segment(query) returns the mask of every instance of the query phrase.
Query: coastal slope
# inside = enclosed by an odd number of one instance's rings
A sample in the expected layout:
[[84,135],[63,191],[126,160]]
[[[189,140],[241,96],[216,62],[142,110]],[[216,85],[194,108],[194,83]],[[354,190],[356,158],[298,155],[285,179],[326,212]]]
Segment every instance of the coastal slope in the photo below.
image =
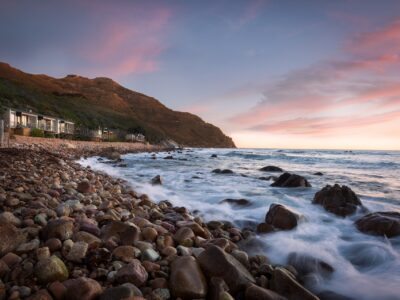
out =
[[59,79],[44,75],[35,75],[26,73],[0,62],[0,112],[8,107],[24,109],[31,109],[39,113],[51,115],[71,120],[81,126],[95,129],[100,126],[128,131],[137,130],[143,131],[150,142],[156,143],[163,140],[170,139],[182,145],[192,147],[223,147],[230,148],[235,146],[231,138],[227,136],[217,127],[204,121],[197,116],[186,112],[179,112],[170,109],[154,98],[125,88],[109,78],[100,77],[91,79],[76,75],[70,75]]

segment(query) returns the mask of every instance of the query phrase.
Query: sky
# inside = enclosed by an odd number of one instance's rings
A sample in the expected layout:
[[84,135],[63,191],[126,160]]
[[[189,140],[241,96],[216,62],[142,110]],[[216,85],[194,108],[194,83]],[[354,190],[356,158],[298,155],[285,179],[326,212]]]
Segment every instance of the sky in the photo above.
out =
[[336,0],[299,0],[197,1],[71,0],[67,1],[51,0],[0,0],[0,60],[27,72],[62,77],[68,74],[77,74],[88,77],[109,77],[126,87],[154,97],[172,109],[191,112],[216,125],[232,138],[238,147],[255,148],[278,148],[379,149],[400,150],[400,1]]

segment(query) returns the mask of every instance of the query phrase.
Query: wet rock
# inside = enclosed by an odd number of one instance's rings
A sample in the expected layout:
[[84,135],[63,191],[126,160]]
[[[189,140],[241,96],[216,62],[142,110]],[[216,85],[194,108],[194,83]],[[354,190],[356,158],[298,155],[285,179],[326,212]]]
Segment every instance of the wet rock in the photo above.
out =
[[101,232],[101,237],[103,241],[113,240],[118,243],[122,243],[124,245],[132,245],[139,239],[140,229],[136,226],[132,224],[128,224],[118,221],[112,221],[106,225],[102,227]]
[[273,203],[274,204],[271,204],[268,212],[266,215],[265,219],[265,223],[269,224],[275,228],[286,230],[288,230],[292,229],[296,227],[299,219],[301,217],[296,213],[294,212],[282,205]]
[[228,198],[230,199],[225,199],[219,202],[222,203],[227,203],[236,205],[241,206],[247,206],[251,204],[251,202],[249,200],[245,199],[232,199]]
[[0,224],[3,223],[8,223],[13,225],[17,227],[19,227],[21,224],[21,220],[14,215],[13,213],[9,212],[4,212],[0,214]]
[[297,253],[291,252],[288,257],[288,264],[294,267],[298,273],[300,277],[304,278],[305,277],[311,274],[319,274],[324,277],[329,277],[335,270],[331,265],[321,260],[311,256],[307,254]]
[[217,154],[213,154],[209,157],[213,158],[217,158],[218,157]]
[[144,285],[147,280],[148,276],[148,274],[144,267],[141,264],[139,260],[133,260],[132,262],[127,265],[124,266],[118,270],[115,276],[115,280],[120,283],[124,283],[128,282],[133,284],[139,287],[143,285]]
[[83,242],[87,243],[89,248],[92,249],[96,248],[100,246],[102,242],[98,237],[94,236],[94,235],[84,231],[79,231],[73,235],[72,240],[75,242]]
[[142,252],[142,260],[145,261],[149,261],[153,262],[158,260],[160,257],[160,255],[154,249],[150,248],[146,249]]
[[73,234],[74,226],[73,222],[68,220],[61,219],[57,219],[49,222],[47,224],[42,230],[41,232],[41,236],[43,240],[47,240],[51,238],[55,238],[59,239],[63,241],[71,238]]
[[342,186],[335,184],[334,186],[327,185],[323,189],[316,193],[313,200],[313,204],[317,204],[321,205],[328,211],[337,215],[344,217],[352,214],[356,212],[357,206],[363,206],[360,200],[354,192],[350,188],[346,186]]
[[275,268],[272,273],[272,276],[270,282],[270,288],[277,293],[285,297],[290,300],[319,300],[319,298],[312,293],[306,289],[299,283],[295,279],[293,275],[288,271],[282,268]]
[[87,181],[83,181],[79,182],[77,187],[77,191],[83,194],[89,193],[93,193],[94,191],[94,187]]
[[229,288],[232,293],[235,294],[239,291],[246,287],[250,283],[255,283],[255,280],[248,270],[237,260],[231,255],[227,253],[220,248],[216,246],[209,246],[206,250],[201,253],[198,258],[198,261],[205,275],[210,278],[213,277],[221,277],[225,281]]
[[141,297],[142,295],[141,291],[134,285],[130,283],[126,283],[116,287],[112,287],[105,290],[103,294],[100,296],[99,300],[121,300],[136,296]]
[[252,284],[246,290],[245,295],[245,299],[248,300],[285,300],[288,299],[284,297],[271,290],[265,289],[256,285]]
[[263,167],[259,169],[260,171],[271,172],[283,172],[283,169],[279,168],[281,167],[271,166],[267,166]]
[[311,185],[307,180],[307,179],[299,175],[295,174],[291,174],[287,172],[278,177],[278,178],[275,182],[270,185],[273,187],[311,187]]
[[12,251],[18,247],[20,245],[25,242],[26,238],[24,234],[22,234],[20,230],[10,223],[6,223],[2,222],[1,224],[0,222],[0,256],[2,256]]
[[151,179],[151,184],[154,185],[162,185],[162,180],[160,175],[158,175],[154,177]]
[[170,155],[165,157],[162,159],[170,160],[174,159],[174,157]]
[[211,172],[217,174],[232,174],[235,173],[231,170],[229,169],[215,169]]
[[324,291],[320,293],[319,292],[318,297],[322,300],[356,300],[355,298],[351,298],[337,293],[332,291]]
[[100,284],[95,280],[88,278],[82,277],[80,278],[67,281],[69,282],[63,283],[67,286],[64,299],[67,300],[74,300],[78,299],[83,300],[92,300],[97,299],[102,292],[102,288]]
[[177,298],[179,297],[183,299],[195,299],[204,298],[207,293],[207,285],[206,280],[198,264],[194,258],[190,256],[182,256],[184,257],[179,257],[172,262],[171,267],[171,275],[169,283],[170,288],[173,296]]
[[152,241],[156,240],[158,234],[157,230],[151,227],[147,227],[143,229],[142,230],[142,234],[145,239],[145,240]]
[[400,213],[396,212],[377,212],[373,213],[370,213],[359,219],[355,223],[356,227],[362,232],[369,234],[376,235],[380,235],[385,236],[391,238],[400,235]]
[[129,263],[135,260],[140,254],[140,250],[132,246],[120,246],[116,248],[115,248],[113,252],[113,256],[118,260]]
[[274,227],[270,224],[265,223],[261,223],[259,224],[258,224],[256,229],[257,233],[269,233],[274,231]]
[[56,256],[52,256],[46,259],[40,260],[37,264],[35,268],[35,275],[38,279],[38,281],[44,284],[53,282],[54,281],[63,281],[68,279],[69,274],[67,269],[63,261]]
[[67,260],[78,263],[83,262],[81,261],[85,258],[88,248],[88,244],[85,242],[82,241],[74,243],[71,249],[67,255],[66,258]]
[[195,236],[193,230],[187,227],[182,227],[181,229],[180,227],[173,237],[176,242],[181,245],[190,247],[193,243],[193,240],[192,240]]
[[317,172],[312,175],[321,176],[325,175],[321,172]]

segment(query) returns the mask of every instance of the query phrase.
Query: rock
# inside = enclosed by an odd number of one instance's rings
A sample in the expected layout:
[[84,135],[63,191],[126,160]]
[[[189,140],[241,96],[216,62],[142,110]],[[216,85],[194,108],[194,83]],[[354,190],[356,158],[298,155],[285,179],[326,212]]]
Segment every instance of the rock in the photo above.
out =
[[271,172],[283,172],[283,169],[280,168],[275,166],[265,166],[267,167],[263,167],[259,169],[260,171]]
[[190,247],[193,243],[192,239],[196,236],[195,235],[192,229],[187,227],[183,227],[179,228],[173,237],[176,242],[181,245]]
[[260,287],[253,284],[246,289],[245,294],[245,299],[248,300],[285,300],[288,299],[284,297],[271,290],[265,289]]
[[95,280],[85,277],[81,277],[77,279],[69,280],[68,282],[64,283],[67,287],[64,299],[67,300],[74,300],[78,299],[83,300],[92,300],[97,299],[102,292],[102,288],[100,284]]
[[145,240],[150,241],[155,241],[158,235],[158,234],[157,230],[151,227],[147,227],[143,229],[142,230],[142,234]]
[[300,277],[304,278],[304,277],[314,273],[319,274],[324,277],[329,277],[335,270],[331,265],[319,259],[313,257],[307,254],[297,253],[291,252],[288,257],[288,264],[294,267],[298,273]]
[[170,160],[174,159],[174,157],[170,155],[165,157],[162,159]]
[[209,281],[209,289],[208,293],[207,298],[211,300],[217,300],[226,299],[222,297],[226,296],[223,294],[229,289],[228,287],[222,278],[216,277],[212,277]]
[[154,185],[162,185],[162,180],[160,175],[158,175],[154,177],[151,179],[151,184]]
[[62,260],[61,260],[56,256],[52,256],[49,258],[41,260],[36,264],[35,271],[35,275],[38,279],[38,281],[44,284],[50,283],[54,281],[63,281],[68,279],[69,274],[67,269],[65,265]]
[[374,213],[370,213],[359,219],[355,223],[356,227],[362,232],[369,234],[376,235],[380,235],[385,236],[389,238],[394,237],[400,235],[400,213],[396,212],[376,212]]
[[29,300],[53,300],[52,296],[49,293],[46,289],[43,289],[39,290],[35,293],[26,299]]
[[362,206],[361,202],[357,196],[350,188],[346,186],[342,186],[335,184],[334,186],[326,185],[323,189],[316,193],[313,200],[313,204],[319,204],[323,206],[326,210],[337,215],[344,217],[351,214],[355,213],[357,206]]
[[151,262],[157,261],[160,257],[159,253],[154,250],[155,249],[147,248],[149,249],[145,249],[142,253],[142,257],[141,257],[143,261],[153,261]]
[[251,202],[249,200],[245,199],[232,199],[228,198],[230,199],[225,199],[219,202],[222,203],[227,203],[236,205],[241,206],[247,206],[251,204]]
[[88,244],[85,242],[82,241],[74,243],[71,249],[67,255],[66,258],[67,260],[78,263],[83,262],[81,261],[85,258],[88,248]]
[[43,240],[47,240],[51,238],[56,238],[61,240],[62,241],[66,240],[71,238],[73,234],[74,226],[73,222],[68,220],[61,219],[57,219],[49,222],[47,224],[42,230],[41,232],[41,236]]
[[311,187],[311,184],[303,177],[299,175],[295,174],[291,174],[287,172],[278,177],[278,178],[275,182],[270,185],[273,187]]
[[118,270],[115,276],[115,280],[120,283],[124,283],[129,282],[139,287],[143,285],[144,285],[147,280],[148,276],[147,272],[143,266],[141,265],[140,261],[136,259],[127,265],[124,266]]
[[265,219],[265,223],[271,225],[275,228],[286,230],[288,230],[292,229],[296,227],[299,219],[300,218],[298,214],[294,212],[282,205],[273,203],[274,204],[271,204],[268,212],[266,215]]
[[0,214],[0,224],[3,223],[8,223],[13,225],[17,227],[19,227],[21,224],[21,220],[14,215],[13,213],[7,211]]
[[75,242],[83,242],[87,243],[89,248],[92,249],[96,248],[100,246],[102,242],[99,238],[90,233],[83,231],[79,231],[73,235],[72,240]]
[[141,297],[142,295],[141,291],[134,285],[130,283],[126,283],[116,287],[112,287],[105,290],[103,294],[100,296],[99,300],[121,300],[137,296]]
[[48,289],[54,298],[55,300],[59,300],[64,299],[64,296],[66,291],[66,287],[61,282],[57,281],[53,282],[54,283],[49,284]]
[[189,256],[182,256],[174,260],[171,265],[171,274],[169,284],[171,291],[173,296],[177,298],[179,297],[183,299],[196,299],[205,298],[207,291],[207,285],[206,280],[197,262],[193,257]]
[[127,224],[120,221],[112,221],[106,225],[102,227],[101,232],[101,236],[102,240],[106,242],[111,239],[116,241],[117,243],[121,243],[124,245],[132,245],[139,239],[140,229],[136,226],[132,224]]
[[215,154],[213,154],[209,157],[214,158],[216,158],[219,157]]
[[321,172],[317,172],[312,175],[321,176],[325,175]]
[[306,289],[299,283],[295,280],[293,275],[286,270],[282,268],[275,268],[272,273],[272,276],[270,282],[270,288],[277,293],[285,297],[290,300],[319,300],[319,298],[312,293]]
[[83,194],[89,193],[93,193],[94,191],[94,187],[87,181],[83,181],[79,182],[77,187],[77,191]]
[[19,245],[23,244],[26,240],[26,238],[24,234],[22,234],[20,230],[10,223],[8,223],[0,222],[0,257],[16,249]]
[[233,174],[234,172],[232,170],[228,169],[215,169],[211,172],[217,174]]
[[120,260],[124,262],[129,263],[135,260],[140,254],[140,250],[132,246],[120,246],[116,248],[115,248],[112,254],[118,260]]
[[257,233],[269,233],[274,231],[274,227],[270,224],[265,223],[261,223],[259,224],[258,224],[256,229]]
[[227,253],[220,248],[215,245],[210,246],[198,256],[198,261],[203,271],[208,278],[215,277],[221,277],[225,281],[233,295],[239,291],[243,289],[250,283],[255,283],[255,280],[248,270],[238,261],[231,255]]

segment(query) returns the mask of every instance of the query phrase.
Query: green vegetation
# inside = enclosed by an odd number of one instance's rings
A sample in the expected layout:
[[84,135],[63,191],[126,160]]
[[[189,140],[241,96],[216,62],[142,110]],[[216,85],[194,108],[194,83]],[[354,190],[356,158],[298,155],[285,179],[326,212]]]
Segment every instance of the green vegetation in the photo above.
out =
[[34,128],[32,128],[30,132],[30,136],[35,137],[45,137],[44,131],[40,129]]

